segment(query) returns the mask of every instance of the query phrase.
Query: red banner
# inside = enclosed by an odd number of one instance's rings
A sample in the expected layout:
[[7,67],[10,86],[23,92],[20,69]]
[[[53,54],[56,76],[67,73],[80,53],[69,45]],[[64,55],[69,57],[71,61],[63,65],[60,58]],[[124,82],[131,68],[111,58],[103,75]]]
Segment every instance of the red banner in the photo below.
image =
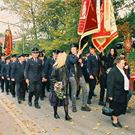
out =
[[113,6],[111,0],[103,0],[102,3],[101,9],[100,20],[101,20],[100,23],[100,31],[96,33],[93,34],[92,39],[93,44],[95,47],[100,52],[106,48],[112,41],[118,37],[117,29],[115,20]]
[[96,5],[95,0],[82,0],[82,6],[80,14],[80,19],[78,29],[78,34],[80,35],[84,35],[82,34],[87,33],[87,35],[94,33],[90,31],[97,30],[98,26],[97,21],[96,9]]
[[9,56],[11,54],[12,48],[12,34],[10,29],[7,29],[5,32],[5,40],[4,47],[6,56]]
[[[78,28],[78,34],[81,35],[79,46],[80,46],[81,42],[81,40],[85,37],[98,31],[98,24],[97,17],[96,8],[96,4],[95,0],[82,0],[82,5],[80,14],[80,18]],[[96,0],[99,1],[101,0]]]

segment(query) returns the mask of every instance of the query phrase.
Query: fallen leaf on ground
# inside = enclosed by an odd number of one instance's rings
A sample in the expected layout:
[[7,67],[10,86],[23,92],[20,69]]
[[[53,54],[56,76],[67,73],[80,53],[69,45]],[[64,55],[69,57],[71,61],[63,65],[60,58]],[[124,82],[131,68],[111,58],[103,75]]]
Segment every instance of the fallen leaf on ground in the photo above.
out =
[[99,126],[102,124],[100,123],[95,124],[98,126]]
[[96,130],[99,129],[97,128],[99,127],[95,127],[91,129]]
[[53,131],[59,131],[61,129],[59,127],[55,127],[54,129],[53,127]]
[[127,129],[129,126],[127,125],[123,126]]

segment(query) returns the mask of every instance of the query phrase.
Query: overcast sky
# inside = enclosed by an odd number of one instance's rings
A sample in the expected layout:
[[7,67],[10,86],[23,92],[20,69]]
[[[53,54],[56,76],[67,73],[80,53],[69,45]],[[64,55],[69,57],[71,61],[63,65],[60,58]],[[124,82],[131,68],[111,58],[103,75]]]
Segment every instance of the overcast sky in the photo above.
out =
[[[3,10],[5,11],[0,11],[0,21],[1,21],[14,24],[19,22],[20,20],[19,19],[19,15],[18,17],[15,13],[7,11]],[[8,24],[3,24],[5,23],[0,22],[0,33],[4,33],[6,31],[4,30],[8,28]],[[13,34],[17,33],[19,30],[20,29],[11,25],[10,26],[10,27],[12,31]],[[0,6],[4,5],[3,4],[2,0],[0,0]]]

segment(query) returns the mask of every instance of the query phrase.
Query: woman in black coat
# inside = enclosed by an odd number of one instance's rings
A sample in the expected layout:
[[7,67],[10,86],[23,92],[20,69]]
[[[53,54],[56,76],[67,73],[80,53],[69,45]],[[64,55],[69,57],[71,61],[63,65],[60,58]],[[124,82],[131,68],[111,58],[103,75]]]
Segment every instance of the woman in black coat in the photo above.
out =
[[66,55],[67,57],[66,53],[59,53],[56,61],[53,67],[53,70],[51,76],[51,91],[49,99],[51,104],[52,107],[53,105],[54,113],[54,118],[58,119],[60,118],[57,112],[57,108],[60,106],[64,106],[65,116],[65,120],[69,120],[73,119],[69,116],[68,111],[68,103],[69,105],[68,99],[67,84],[68,84],[67,80],[66,65],[65,67]]
[[118,118],[121,114],[125,114],[126,113],[127,103],[127,94],[129,90],[129,80],[124,71],[125,61],[123,57],[118,57],[116,60],[116,66],[113,67],[109,73],[107,77],[107,85],[108,95],[110,102],[110,106],[113,110],[112,117],[111,116],[112,121],[112,125],[116,127],[122,127],[121,123],[120,123]]
[[107,56],[106,61],[106,66],[108,70],[109,73],[110,69],[111,68],[112,68],[114,64],[114,60],[116,59],[117,55],[116,49],[114,48],[110,48],[109,53]]

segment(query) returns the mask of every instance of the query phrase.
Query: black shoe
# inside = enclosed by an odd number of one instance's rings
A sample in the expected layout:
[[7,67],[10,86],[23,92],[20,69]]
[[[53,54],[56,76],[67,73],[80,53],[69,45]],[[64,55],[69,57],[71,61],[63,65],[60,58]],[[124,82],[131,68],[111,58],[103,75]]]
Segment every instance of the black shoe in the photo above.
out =
[[32,106],[32,102],[30,102],[28,103],[30,107]]
[[115,127],[119,127],[118,123],[113,123],[112,121],[112,125]]
[[7,95],[9,95],[9,92],[7,92]]
[[87,104],[91,104],[91,100],[89,98],[87,101]]
[[39,109],[42,108],[38,105],[40,104],[35,104],[35,108]]
[[81,109],[83,111],[91,111],[91,107],[90,109],[86,104],[86,106],[82,106]]
[[122,128],[122,124],[118,121],[118,123],[116,124],[118,124],[120,128]]
[[99,101],[99,103],[98,104],[102,106],[105,106],[105,103],[103,101]]
[[69,121],[73,119],[68,115],[66,115],[65,118],[65,120]]
[[21,104],[21,100],[18,100],[18,103]]
[[73,107],[72,110],[72,112],[77,112],[77,108],[75,107]]
[[58,114],[54,114],[54,118],[56,119],[60,119],[60,116]]
[[4,91],[5,90],[0,91],[3,93]]

